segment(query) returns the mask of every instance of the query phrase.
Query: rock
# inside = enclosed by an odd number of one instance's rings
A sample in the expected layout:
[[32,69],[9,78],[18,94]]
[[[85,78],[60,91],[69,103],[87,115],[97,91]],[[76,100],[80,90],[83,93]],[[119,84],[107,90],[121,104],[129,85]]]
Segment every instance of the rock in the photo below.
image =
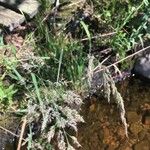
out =
[[25,14],[29,16],[27,17],[33,18],[36,14],[38,11],[39,6],[39,2],[36,0],[16,0],[18,1],[14,0],[0,0],[1,4],[2,5],[3,5],[16,10],[17,12],[17,10],[22,11],[20,12]]
[[11,31],[15,28],[19,26],[21,24],[27,19],[31,19],[32,18],[37,14],[40,3],[36,0],[0,0],[0,28],[3,28],[1,29],[0,30],[0,35],[2,31],[4,27],[5,28],[9,29],[9,31]]
[[20,24],[23,23],[25,19],[24,15],[19,14],[14,11],[11,10],[4,7],[0,6],[0,25],[4,26],[8,28],[9,28],[10,32],[11,31]]
[[145,54],[137,59],[137,61],[136,61],[132,70],[132,73],[139,77],[143,78],[144,79],[148,79],[149,82],[150,80],[150,52],[146,54]]
[[134,146],[134,150],[149,150],[150,148],[150,146],[149,141],[145,140],[143,141],[141,141],[135,145]]

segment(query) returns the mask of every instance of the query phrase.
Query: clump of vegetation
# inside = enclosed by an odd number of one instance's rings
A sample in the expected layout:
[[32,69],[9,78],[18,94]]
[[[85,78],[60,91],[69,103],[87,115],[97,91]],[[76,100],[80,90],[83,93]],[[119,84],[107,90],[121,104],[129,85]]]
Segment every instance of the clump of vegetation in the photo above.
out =
[[125,131],[127,136],[127,125],[125,117],[125,112],[123,100],[115,85],[115,83],[111,76],[112,72],[121,72],[122,67],[115,65],[114,64],[110,71],[107,66],[126,56],[133,51],[138,44],[144,45],[144,38],[149,34],[148,29],[149,24],[148,19],[150,17],[149,10],[150,3],[146,0],[141,0],[137,2],[127,0],[117,1],[112,0],[110,1],[106,0],[102,1],[94,0],[90,1],[86,0],[73,2],[59,1],[55,4],[48,0],[41,0],[41,10],[37,18],[33,21],[33,31],[29,34],[26,35],[24,43],[20,49],[15,48],[10,45],[5,46],[1,37],[0,42],[0,48],[7,49],[11,56],[4,55],[0,56],[0,61],[4,69],[3,71],[5,76],[9,77],[9,82],[13,84],[9,86],[4,86],[3,81],[5,77],[0,79],[0,102],[4,102],[11,103],[14,94],[15,96],[20,92],[24,92],[21,96],[24,102],[20,107],[26,110],[22,114],[26,116],[29,129],[28,136],[26,139],[28,143],[28,149],[53,149],[57,148],[61,150],[71,150],[80,146],[74,134],[77,132],[77,123],[84,122],[79,112],[82,102],[80,95],[84,96],[91,95],[98,92],[103,88],[106,97],[110,102],[110,95],[112,95],[119,107],[122,121],[125,127]]
[[6,105],[8,105],[12,104],[13,96],[13,95],[18,91],[14,89],[14,85],[13,84],[9,86],[4,85],[4,84],[0,78],[0,103],[2,103]]
[[[49,147],[53,147],[54,149],[54,146],[61,150],[68,149],[75,149],[71,146],[79,147],[80,145],[77,140],[75,136],[70,134],[75,132],[74,134],[77,132],[77,123],[82,122],[84,122],[83,118],[80,116],[79,112],[82,101],[81,97],[77,94],[76,94],[72,91],[65,91],[61,85],[54,85],[54,83],[46,83],[48,84],[39,88],[38,87],[35,75],[33,73],[32,75],[33,82],[35,86],[35,91],[32,91],[30,96],[29,94],[29,101],[27,110],[27,118],[29,126],[32,126],[33,123],[36,123],[39,129],[39,131],[34,131],[35,133],[33,134],[38,134],[35,132],[40,132],[40,134],[36,140],[33,140],[30,148],[37,149],[45,149]],[[31,141],[31,138],[27,139]],[[35,130],[33,128],[31,131]],[[70,133],[69,132],[70,129]]]
[[[139,42],[139,40],[143,46],[143,39],[145,34],[147,34],[147,29],[149,25],[148,21],[149,15],[148,11],[149,9],[149,2],[146,0],[141,0],[137,2],[128,0],[126,1],[106,1],[100,2],[96,0],[93,0],[95,11],[100,22],[104,22],[102,23],[107,26],[107,29],[116,32],[115,36],[109,41],[106,41],[108,45],[112,45],[111,46],[115,52],[119,54],[121,57],[125,57],[127,52],[134,48]],[[102,7],[102,9],[98,8]]]

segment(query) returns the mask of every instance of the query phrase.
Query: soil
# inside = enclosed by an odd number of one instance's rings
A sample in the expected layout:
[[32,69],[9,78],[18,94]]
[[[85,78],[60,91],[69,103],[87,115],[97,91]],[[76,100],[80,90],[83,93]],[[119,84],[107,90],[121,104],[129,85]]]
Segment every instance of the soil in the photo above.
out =
[[122,82],[118,84],[118,87],[121,92],[124,99],[125,106],[126,112],[126,116],[128,124],[128,137],[126,137],[123,124],[122,124],[116,104],[112,102],[108,103],[106,100],[99,98],[93,97],[84,104],[81,114],[83,115],[86,123],[79,126],[78,139],[82,146],[80,150],[150,150],[150,89],[148,85],[137,80],[129,79]]
[[[15,137],[10,133],[9,132],[9,131],[13,133],[15,134],[17,130],[20,120],[21,119],[13,115],[9,114],[5,114],[1,113],[0,116],[0,127],[3,127],[1,128],[0,129],[0,150],[14,150],[14,141]],[[3,128],[6,130],[1,129]],[[6,131],[7,129],[8,131]]]

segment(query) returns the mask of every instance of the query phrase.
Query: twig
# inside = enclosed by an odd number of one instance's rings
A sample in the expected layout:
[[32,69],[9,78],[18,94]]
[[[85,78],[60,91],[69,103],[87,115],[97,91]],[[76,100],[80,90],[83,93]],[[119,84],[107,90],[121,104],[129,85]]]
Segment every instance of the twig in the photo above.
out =
[[[110,32],[112,33],[101,34],[91,37],[91,39],[95,39],[109,36],[115,35],[117,32]],[[81,39],[81,41],[85,41],[90,39],[88,38],[83,38],[85,39]]]
[[109,55],[109,56],[105,58],[101,63],[100,61],[100,65],[101,65],[111,57],[111,55]]
[[[18,137],[20,136],[16,134],[5,128],[1,126],[0,125],[0,129],[1,129],[10,134],[16,137]],[[25,140],[24,138],[23,140]]]
[[100,53],[102,53],[103,55],[103,53],[107,54],[112,51],[112,48],[107,48],[105,49],[100,51]]
[[[106,68],[104,68],[103,68],[98,71],[102,71],[106,69],[107,67],[107,69],[108,69],[113,66],[118,64],[123,61],[132,57],[138,54],[139,53],[140,53],[150,48],[150,46],[148,46],[144,48],[126,57],[108,66],[107,65]],[[101,66],[99,65],[96,67],[95,67],[93,71],[95,71]]]
[[22,142],[25,129],[25,128],[27,121],[26,116],[23,121],[23,122],[22,126],[19,140],[17,150],[20,150],[21,148],[21,144]]

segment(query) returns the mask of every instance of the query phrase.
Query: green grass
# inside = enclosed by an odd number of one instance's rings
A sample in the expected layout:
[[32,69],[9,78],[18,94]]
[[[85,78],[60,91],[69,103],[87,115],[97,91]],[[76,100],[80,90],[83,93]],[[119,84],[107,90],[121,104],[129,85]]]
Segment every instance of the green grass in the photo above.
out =
[[13,101],[12,102],[14,94],[18,91],[17,90],[16,91],[13,84],[11,85],[7,85],[7,86],[3,83],[1,79],[0,80],[0,104],[1,102],[4,106],[8,106],[11,105]]
[[[150,4],[147,0],[140,0],[136,2],[127,0],[128,1],[116,1],[112,0],[110,1],[100,2],[96,0],[93,0],[95,8],[95,12],[100,19],[105,23],[107,27],[111,28],[112,31],[116,31],[118,33],[107,43],[112,46],[114,51],[120,55],[120,57],[124,57],[126,56],[126,52],[134,48],[135,45],[140,41],[142,45],[143,41],[143,38],[145,34],[145,32],[148,26],[149,10],[148,12]],[[100,10],[99,7],[103,7]],[[135,21],[133,25],[133,23],[134,19]],[[141,18],[140,14],[142,14]]]

